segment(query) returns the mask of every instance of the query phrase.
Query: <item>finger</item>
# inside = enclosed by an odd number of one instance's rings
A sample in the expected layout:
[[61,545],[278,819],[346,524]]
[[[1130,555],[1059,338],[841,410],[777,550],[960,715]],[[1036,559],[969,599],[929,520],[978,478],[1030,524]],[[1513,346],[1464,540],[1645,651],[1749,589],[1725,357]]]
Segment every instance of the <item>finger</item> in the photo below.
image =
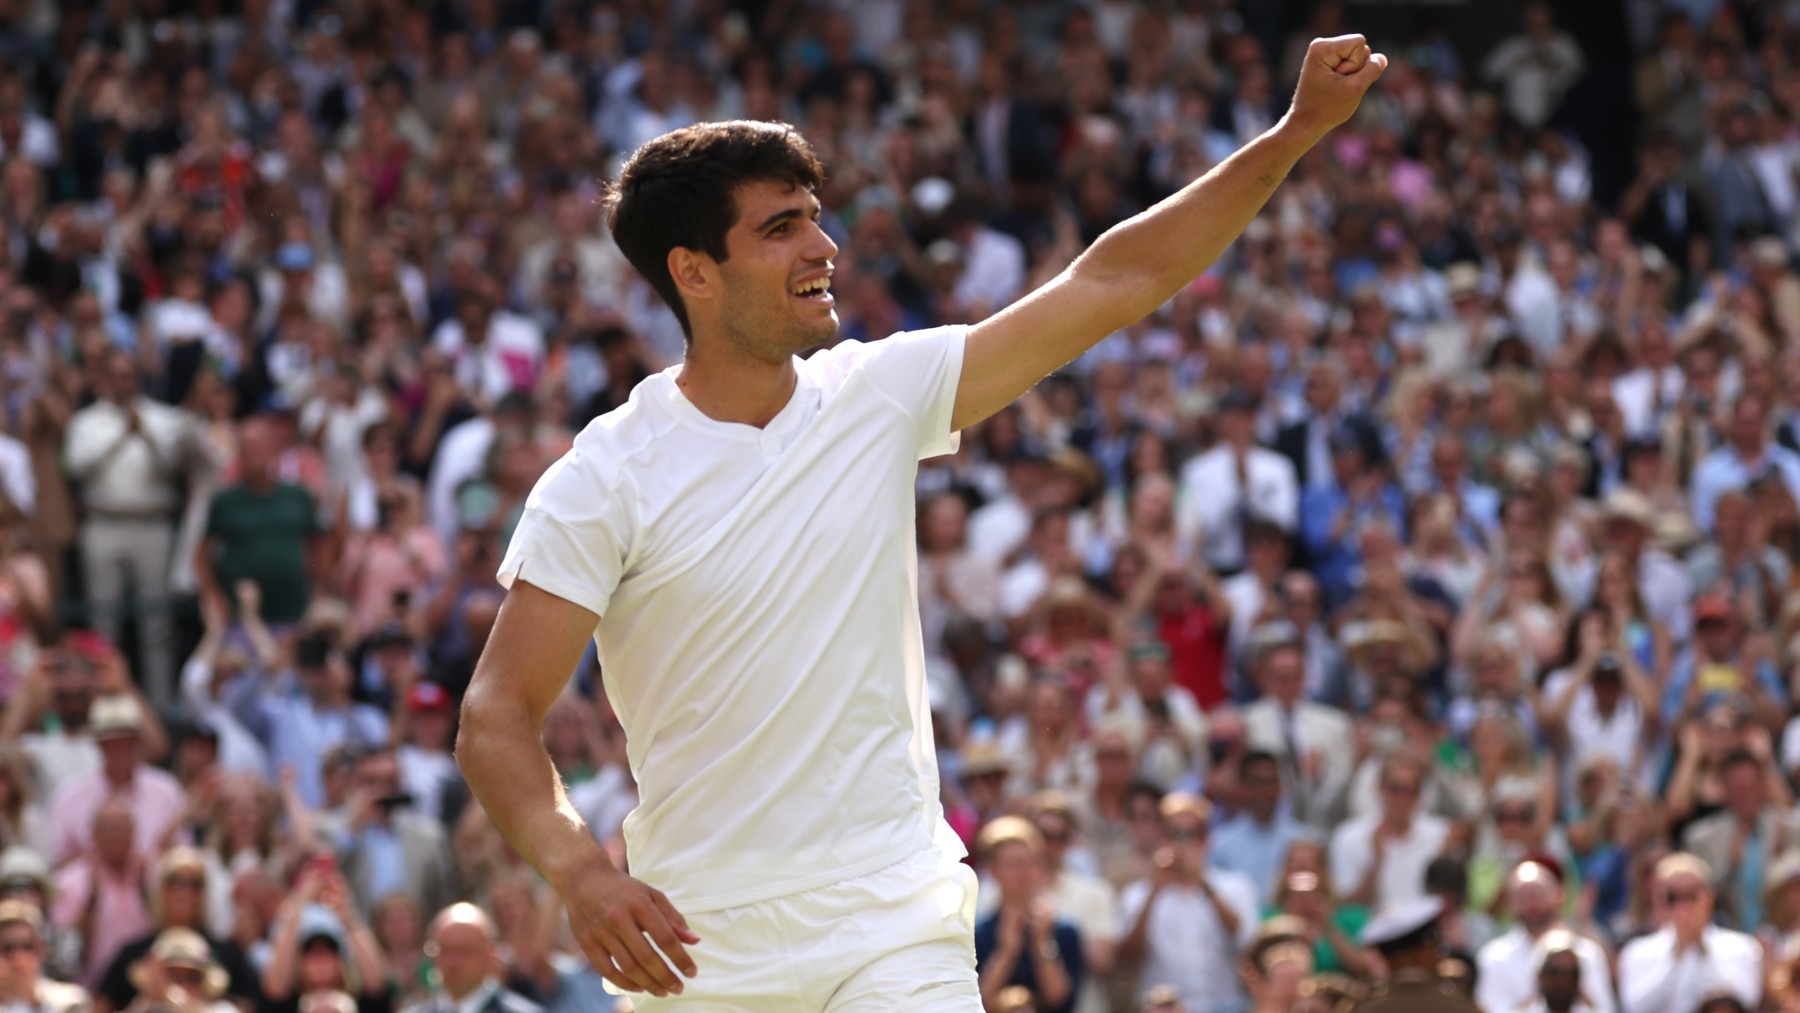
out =
[[659,909],[653,916],[646,919],[645,930],[660,950],[685,976],[692,977],[696,972],[696,968],[693,960],[687,953],[673,925],[673,920],[661,911],[659,905]]
[[1380,78],[1387,68],[1389,62],[1385,54],[1373,53],[1354,77],[1360,80],[1366,79],[1370,83]]
[[1321,55],[1325,57],[1328,65],[1337,63],[1350,57],[1366,44],[1366,38],[1360,34],[1347,35],[1316,40],[1314,44],[1320,48]]
[[662,995],[669,991],[680,992],[682,988],[680,980],[657,953],[644,934],[639,922],[629,930],[620,933],[627,949],[638,966],[640,975],[653,982],[658,990],[655,994]]
[[701,940],[691,929],[685,919],[675,908],[661,892],[653,892],[653,899],[681,940],[688,945],[698,944]]
[[595,963],[597,968],[608,966],[615,968],[619,979],[618,984],[629,991],[650,993],[660,996],[665,994],[665,990],[658,986],[638,965],[637,961],[630,956],[627,943],[609,929],[599,928],[594,931],[601,945],[603,961]]

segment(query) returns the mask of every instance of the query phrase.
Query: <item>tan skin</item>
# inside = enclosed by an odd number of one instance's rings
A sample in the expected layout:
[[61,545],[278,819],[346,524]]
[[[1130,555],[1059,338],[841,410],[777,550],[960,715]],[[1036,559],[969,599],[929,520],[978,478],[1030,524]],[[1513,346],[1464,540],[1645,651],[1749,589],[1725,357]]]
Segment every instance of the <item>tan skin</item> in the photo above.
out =
[[[1009,405],[1044,377],[1106,336],[1145,317],[1211,265],[1256,215],[1300,157],[1351,115],[1388,63],[1356,35],[1312,42],[1292,108],[1277,126],[1175,196],[1110,230],[1055,279],[970,331],[951,419],[952,430],[963,430]],[[626,875],[610,861],[570,804],[539,737],[540,726],[601,618],[594,613],[520,581],[510,591],[465,697],[457,757],[472,790],[508,841],[565,899],[576,938],[601,975],[624,990],[678,995],[697,968],[687,949],[700,941],[662,893]],[[829,275],[837,247],[819,226],[820,201],[806,189],[769,181],[742,184],[734,193],[738,218],[726,236],[728,257],[721,262],[699,250],[676,247],[666,263],[690,321],[691,341],[676,383],[695,408],[716,420],[760,427],[776,417],[796,387],[795,354],[829,341],[838,327],[831,299],[795,296],[795,286]]]

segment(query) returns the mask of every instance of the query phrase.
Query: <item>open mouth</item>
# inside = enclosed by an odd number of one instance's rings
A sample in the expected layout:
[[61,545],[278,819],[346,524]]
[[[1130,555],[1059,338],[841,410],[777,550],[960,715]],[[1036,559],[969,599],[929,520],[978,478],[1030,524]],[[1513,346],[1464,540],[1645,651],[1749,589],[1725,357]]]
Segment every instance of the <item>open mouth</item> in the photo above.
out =
[[789,290],[792,296],[817,305],[828,307],[833,305],[835,300],[830,291],[830,276],[822,276],[794,287]]

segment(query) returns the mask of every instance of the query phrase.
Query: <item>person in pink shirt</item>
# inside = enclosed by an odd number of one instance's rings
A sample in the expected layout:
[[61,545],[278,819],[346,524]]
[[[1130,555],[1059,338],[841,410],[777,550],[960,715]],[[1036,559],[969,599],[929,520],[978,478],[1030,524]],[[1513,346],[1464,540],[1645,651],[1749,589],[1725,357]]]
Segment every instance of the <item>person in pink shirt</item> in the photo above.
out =
[[67,779],[51,797],[49,805],[49,837],[52,863],[59,867],[85,854],[93,843],[91,829],[104,802],[121,800],[134,816],[136,851],[147,857],[161,852],[166,834],[186,809],[180,784],[171,774],[142,762],[143,711],[137,700],[126,694],[97,697],[89,711],[88,728],[102,755],[101,770]]
[[133,842],[138,829],[130,801],[118,796],[104,801],[90,820],[91,848],[56,872],[52,921],[59,927],[77,932],[87,942],[81,957],[81,984],[91,990],[97,987],[107,967],[126,943],[148,932],[153,926],[145,884],[146,859]]

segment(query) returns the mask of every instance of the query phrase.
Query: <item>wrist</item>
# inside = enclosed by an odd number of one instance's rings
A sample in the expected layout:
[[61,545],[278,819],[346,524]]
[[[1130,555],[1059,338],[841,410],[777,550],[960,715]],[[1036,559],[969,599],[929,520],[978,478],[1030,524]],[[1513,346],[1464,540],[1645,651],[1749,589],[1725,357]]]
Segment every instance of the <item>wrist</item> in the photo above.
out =
[[1322,123],[1308,116],[1304,111],[1291,107],[1272,129],[1271,133],[1289,143],[1301,146],[1301,152],[1313,146],[1334,128],[1335,124]]

